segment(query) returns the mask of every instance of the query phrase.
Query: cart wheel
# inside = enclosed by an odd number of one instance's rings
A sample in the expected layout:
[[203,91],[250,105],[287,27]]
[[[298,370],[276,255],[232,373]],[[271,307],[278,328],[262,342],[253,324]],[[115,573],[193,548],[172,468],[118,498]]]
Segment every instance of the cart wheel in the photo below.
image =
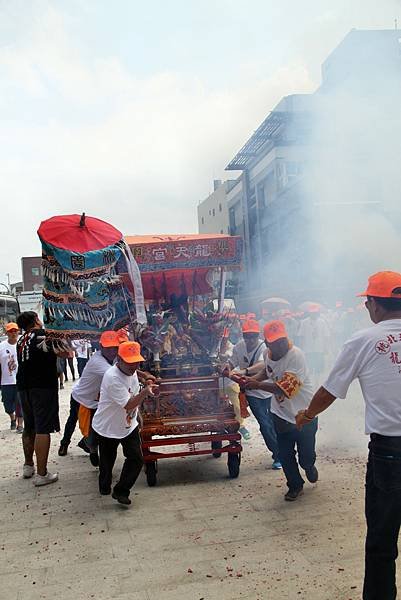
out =
[[157,481],[157,466],[155,461],[151,462],[146,463],[146,469],[145,467],[147,482],[149,487],[153,487],[156,485]]
[[[212,449],[218,449],[222,448],[222,441],[212,441],[211,445]],[[213,455],[214,458],[221,458],[222,454],[221,452],[214,452]]]
[[236,478],[239,476],[241,457],[240,453],[228,453],[228,469],[230,478]]

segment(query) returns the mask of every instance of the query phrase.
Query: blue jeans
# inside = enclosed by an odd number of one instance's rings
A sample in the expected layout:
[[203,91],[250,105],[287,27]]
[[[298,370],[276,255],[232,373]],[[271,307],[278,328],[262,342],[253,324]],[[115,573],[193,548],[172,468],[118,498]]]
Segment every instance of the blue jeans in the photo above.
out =
[[[286,476],[288,489],[292,491],[301,489],[304,484],[304,480],[301,475],[299,469],[299,465],[305,470],[314,466],[316,460],[315,445],[315,441],[318,423],[317,418],[303,427],[302,430],[298,430],[296,425],[282,419],[273,414],[274,424],[276,431],[280,458],[285,476]],[[296,456],[296,451],[298,454],[298,464]]]
[[277,438],[270,409],[271,403],[271,397],[267,398],[258,398],[247,395],[247,401],[252,412],[259,424],[261,433],[267,447],[272,453],[273,461],[279,461],[279,450],[277,442]]

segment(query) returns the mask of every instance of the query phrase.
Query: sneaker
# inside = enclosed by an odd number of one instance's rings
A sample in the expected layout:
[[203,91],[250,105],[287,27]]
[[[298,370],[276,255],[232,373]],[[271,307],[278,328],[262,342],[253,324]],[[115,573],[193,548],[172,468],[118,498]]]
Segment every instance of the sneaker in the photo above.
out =
[[303,488],[300,488],[296,490],[290,490],[285,494],[284,499],[287,501],[292,501],[290,502],[297,500],[297,498],[303,494]]
[[16,430],[16,420],[11,420],[10,429],[12,430]]
[[24,429],[23,426],[17,426],[16,433],[18,434],[22,434]]
[[34,475],[35,471],[35,469],[33,465],[29,465],[25,464],[23,466],[23,477],[24,479],[28,479],[32,477]]
[[305,473],[308,480],[312,484],[317,482],[319,477],[318,471],[316,467],[314,466],[311,467],[305,470]]
[[272,466],[272,470],[280,470],[282,469],[282,465],[280,461],[273,461]]
[[92,466],[97,467],[99,466],[99,456],[97,452],[97,451],[95,452],[90,452],[89,456]]
[[111,489],[100,489],[99,491],[101,495],[110,495],[111,493]]
[[245,427],[241,427],[240,429],[239,427],[239,432],[241,435],[243,439],[247,441],[251,439],[251,433]]
[[60,443],[60,445],[58,451],[58,455],[61,456],[66,456],[68,451],[68,445],[66,444]]
[[85,452],[89,454],[90,452],[90,450],[85,442],[84,438],[83,438],[78,442],[77,446],[79,447]]
[[64,390],[64,385],[62,384],[60,384],[60,388],[58,389],[63,390]]
[[47,472],[45,476],[40,476],[42,475],[37,474],[34,480],[34,485],[38,487],[54,483],[58,480],[58,473],[52,474],[48,472]]
[[126,496],[121,495],[113,491],[112,496],[112,498],[117,500],[120,503],[125,505],[129,505],[131,504],[131,500]]

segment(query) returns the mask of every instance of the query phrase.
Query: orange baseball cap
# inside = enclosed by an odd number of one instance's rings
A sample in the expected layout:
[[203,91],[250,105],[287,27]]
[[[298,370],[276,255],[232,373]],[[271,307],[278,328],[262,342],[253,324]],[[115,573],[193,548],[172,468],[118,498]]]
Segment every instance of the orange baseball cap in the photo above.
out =
[[118,347],[120,343],[119,336],[117,332],[113,331],[109,330],[111,331],[106,331],[102,333],[99,342],[100,340],[100,345],[105,348],[114,347]]
[[242,327],[242,332],[245,333],[252,333],[257,334],[255,333],[260,333],[260,328],[259,323],[255,320],[252,319],[248,319],[243,322]]
[[140,353],[141,349],[140,344],[136,342],[132,342],[128,341],[129,342],[124,342],[120,344],[118,351],[118,356],[124,360],[124,362],[131,363],[136,363],[141,362],[145,360]]
[[321,306],[317,303],[311,303],[308,308],[308,312],[311,313],[316,313],[320,312]]
[[6,332],[9,332],[13,330],[19,330],[19,328],[17,324],[13,322],[10,322],[6,324],[5,329]]
[[267,323],[266,324],[263,329],[265,340],[270,343],[282,338],[288,338],[288,336],[285,325],[282,321],[278,320],[274,320]]
[[390,271],[382,271],[384,272],[379,272],[369,277],[367,290],[357,295],[360,296],[369,296],[383,298],[396,298],[401,299],[401,293],[393,293],[393,290],[397,288],[401,288],[401,273]]

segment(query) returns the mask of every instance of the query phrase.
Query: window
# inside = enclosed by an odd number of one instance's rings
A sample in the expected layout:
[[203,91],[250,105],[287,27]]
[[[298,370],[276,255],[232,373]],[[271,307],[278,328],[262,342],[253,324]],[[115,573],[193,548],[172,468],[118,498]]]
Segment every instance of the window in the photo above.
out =
[[219,203],[219,212],[222,212],[222,205],[223,204]]
[[295,162],[287,162],[286,165],[286,169],[287,175],[289,178],[299,176],[301,173],[301,166],[299,163]]
[[201,220],[202,225],[204,225],[204,217],[202,217]]
[[214,207],[212,211],[213,217],[215,216],[215,211]]
[[32,276],[39,277],[40,275],[40,268],[38,267],[32,267],[31,270]]
[[229,221],[230,229],[234,231],[236,228],[235,207],[231,207],[229,210]]
[[209,209],[209,216],[211,216],[211,209]]

